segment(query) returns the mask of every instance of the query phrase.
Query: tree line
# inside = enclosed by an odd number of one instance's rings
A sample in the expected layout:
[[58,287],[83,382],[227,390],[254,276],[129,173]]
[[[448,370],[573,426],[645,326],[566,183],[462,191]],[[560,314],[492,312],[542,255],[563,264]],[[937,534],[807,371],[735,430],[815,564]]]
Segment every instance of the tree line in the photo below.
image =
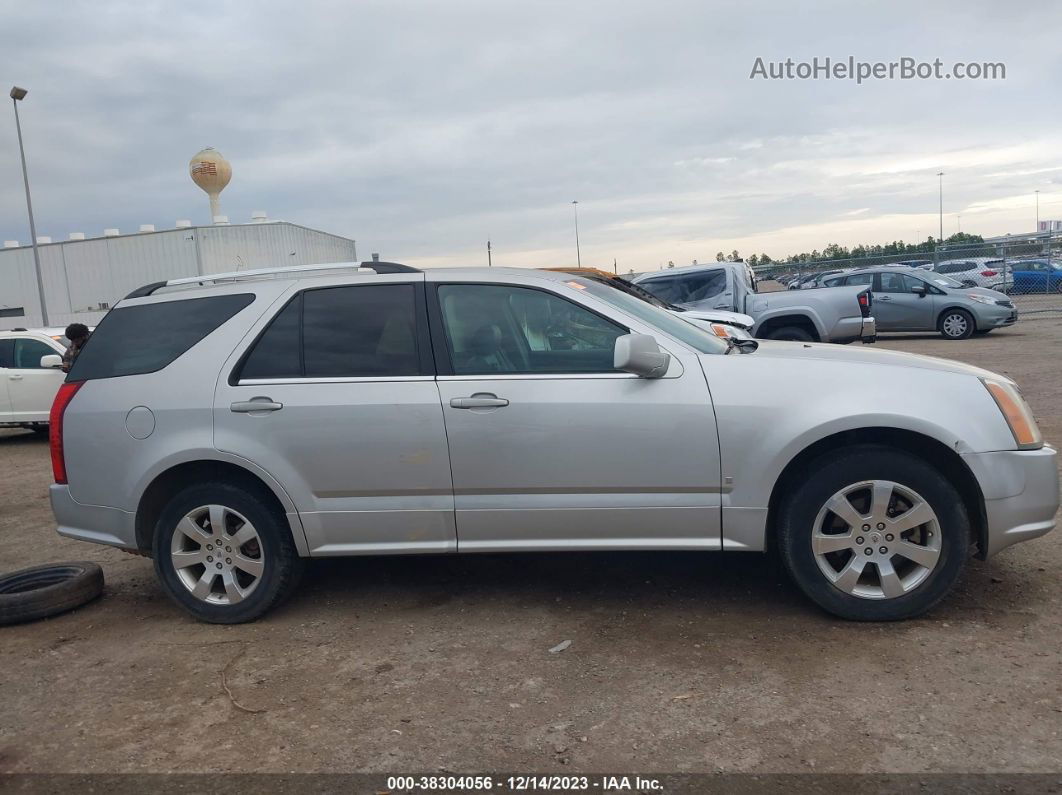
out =
[[[752,267],[772,265],[801,264],[816,262],[846,260],[872,257],[932,255],[938,246],[937,238],[929,237],[920,243],[909,243],[899,240],[883,244],[861,244],[850,248],[834,243],[827,245],[822,251],[816,250],[794,254],[776,260],[766,253],[752,255],[744,259]],[[963,233],[957,233],[943,241],[947,246],[976,244],[984,242],[982,236]],[[719,262],[731,262],[743,260],[737,249],[727,254],[721,251],[717,253],[715,259]]]

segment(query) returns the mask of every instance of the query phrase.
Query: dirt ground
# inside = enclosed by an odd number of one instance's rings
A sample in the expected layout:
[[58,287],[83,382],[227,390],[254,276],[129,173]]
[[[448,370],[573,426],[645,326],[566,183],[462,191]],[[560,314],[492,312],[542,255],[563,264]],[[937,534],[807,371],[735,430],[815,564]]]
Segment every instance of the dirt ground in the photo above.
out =
[[[27,432],[0,431],[0,571],[60,560],[87,559],[101,562],[108,580],[103,598],[65,616],[0,630],[0,772],[495,771],[1056,772],[1062,768],[1062,537],[1057,533],[1008,550],[989,564],[972,561],[953,595],[925,618],[886,626],[833,620],[800,596],[770,559],[754,554],[643,553],[346,559],[313,563],[299,593],[286,606],[254,624],[230,627],[203,625],[185,616],[160,592],[149,560],[57,537],[46,495],[50,472],[47,442]],[[928,334],[883,339],[878,346],[956,358],[1013,376],[1021,384],[1049,441],[1062,442],[1061,318],[1021,322],[1013,328],[956,344]],[[572,645],[558,654],[548,650],[566,639]]]

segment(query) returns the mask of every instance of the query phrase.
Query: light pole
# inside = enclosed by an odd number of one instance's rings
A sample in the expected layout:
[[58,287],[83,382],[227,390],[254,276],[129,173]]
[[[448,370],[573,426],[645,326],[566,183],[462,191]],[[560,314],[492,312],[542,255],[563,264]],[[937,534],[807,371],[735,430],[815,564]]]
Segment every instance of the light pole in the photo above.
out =
[[957,215],[957,232],[961,233],[961,215]]
[[1036,189],[1035,193],[1036,205],[1036,223],[1035,230],[1038,235],[1039,231],[1039,195],[1040,191]]
[[943,242],[943,223],[942,200],[942,178],[945,172],[941,171],[937,175],[939,179],[939,240],[942,245]]
[[488,267],[492,267],[491,241],[488,238],[487,245],[488,263]]
[[29,91],[14,85],[9,94],[13,101],[14,112],[23,174],[31,238],[42,319],[42,325],[46,327],[50,326],[47,312],[44,287],[33,214],[26,162],[18,112],[18,102],[24,99]]
[[570,203],[573,205],[575,225],[575,234],[577,250],[577,263],[578,267],[581,267],[581,257],[578,226],[578,214],[577,209],[578,201],[574,200]]

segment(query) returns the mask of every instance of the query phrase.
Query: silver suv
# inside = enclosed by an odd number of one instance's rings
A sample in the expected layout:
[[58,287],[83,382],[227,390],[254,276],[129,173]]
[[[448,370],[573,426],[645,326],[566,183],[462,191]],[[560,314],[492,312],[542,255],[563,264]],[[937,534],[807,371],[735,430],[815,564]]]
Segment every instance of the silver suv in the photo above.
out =
[[850,619],[891,620],[920,614],[948,593],[973,548],[983,557],[1052,529],[1059,496],[1054,449],[1044,445],[1029,409],[1010,379],[958,363],[898,353],[803,343],[722,339],[627,293],[577,275],[518,269],[415,270],[385,262],[199,277],[146,286],[119,303],[99,324],[60,390],[50,416],[54,475],[51,498],[60,534],[151,555],[161,584],[174,601],[202,620],[225,623],[254,620],[292,592],[307,557],[374,554],[568,550],[778,551],[799,587],[823,608]]

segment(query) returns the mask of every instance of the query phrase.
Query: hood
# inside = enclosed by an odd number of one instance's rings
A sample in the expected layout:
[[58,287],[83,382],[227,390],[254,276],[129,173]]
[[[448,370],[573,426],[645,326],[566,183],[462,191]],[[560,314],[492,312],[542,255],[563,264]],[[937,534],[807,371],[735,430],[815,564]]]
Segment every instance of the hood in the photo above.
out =
[[998,291],[982,287],[975,287],[971,288],[952,288],[952,292],[971,293],[990,297],[994,300],[1002,300],[1011,301],[1010,297],[1003,293]]
[[859,346],[843,346],[825,343],[810,343],[764,340],[760,340],[759,348],[752,355],[758,357],[797,359],[807,359],[923,369],[994,379],[1013,383],[1012,379],[987,370],[944,358]]
[[728,324],[749,330],[756,324],[754,318],[748,315],[724,310],[710,309],[687,309],[679,313],[680,317]]

